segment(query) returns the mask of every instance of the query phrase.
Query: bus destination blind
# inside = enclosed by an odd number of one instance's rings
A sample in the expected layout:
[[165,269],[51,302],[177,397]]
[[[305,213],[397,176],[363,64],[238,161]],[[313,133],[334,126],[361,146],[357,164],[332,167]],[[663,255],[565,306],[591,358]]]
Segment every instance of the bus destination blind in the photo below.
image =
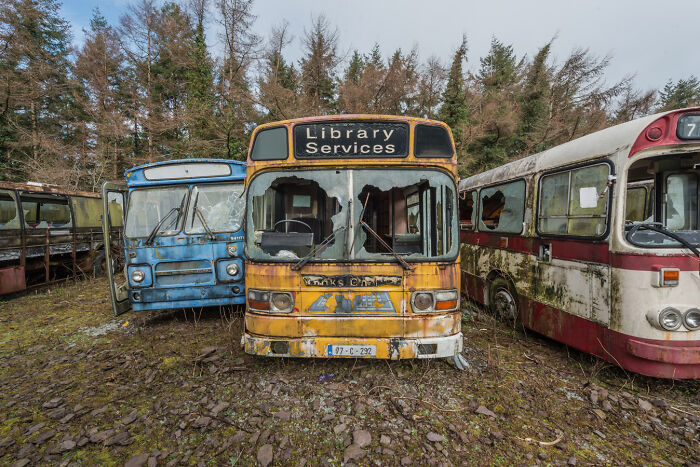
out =
[[404,123],[380,122],[328,122],[324,123],[304,124],[294,126],[294,146],[295,156],[299,158],[347,158],[362,157],[371,158],[406,157],[408,150],[408,124]]

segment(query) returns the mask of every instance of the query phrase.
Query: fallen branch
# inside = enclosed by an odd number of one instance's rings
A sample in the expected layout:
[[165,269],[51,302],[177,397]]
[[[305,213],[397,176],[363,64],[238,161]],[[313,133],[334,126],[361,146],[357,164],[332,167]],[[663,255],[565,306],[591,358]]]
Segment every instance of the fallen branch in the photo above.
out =
[[560,433],[556,439],[550,442],[543,441],[539,441],[528,437],[529,438],[524,438],[516,437],[516,439],[526,442],[529,442],[538,444],[541,446],[553,446],[557,444],[562,441],[564,437],[564,433]]

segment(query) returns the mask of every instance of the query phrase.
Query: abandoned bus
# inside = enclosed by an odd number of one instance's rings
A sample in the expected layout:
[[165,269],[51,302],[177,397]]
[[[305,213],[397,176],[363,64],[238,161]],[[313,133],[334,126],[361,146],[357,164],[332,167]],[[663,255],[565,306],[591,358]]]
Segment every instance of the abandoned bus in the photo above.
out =
[[[245,204],[243,181],[245,177],[245,162],[217,159],[187,159],[154,163],[135,167],[125,172],[126,186],[108,182],[103,185],[103,197],[106,204],[114,197],[126,195],[127,200],[124,226],[124,255],[126,263],[124,273],[108,269],[114,314],[120,314],[131,308],[137,311],[243,304],[245,300],[242,247]],[[103,226],[106,231],[114,220],[107,217]]]
[[246,262],[247,305],[243,343],[246,352],[257,355],[303,357],[360,357],[388,359],[454,357],[462,350],[459,302],[458,238],[456,204],[456,158],[450,130],[443,122],[390,116],[342,115],[283,121],[260,126],[254,131],[249,153],[247,177]]
[[618,125],[460,181],[459,196],[462,284],[465,295],[487,305],[502,320],[521,320],[523,326],[631,371],[660,378],[700,378],[700,173],[700,108],[667,112]]
[[[0,295],[22,291],[34,287],[68,278],[74,278],[86,273],[104,274],[105,266],[105,247],[101,227],[102,203],[99,194],[68,190],[32,182],[25,184],[5,182],[0,182]],[[113,225],[113,237],[118,238],[121,232],[121,223]],[[122,209],[117,205],[112,207],[120,217]]]

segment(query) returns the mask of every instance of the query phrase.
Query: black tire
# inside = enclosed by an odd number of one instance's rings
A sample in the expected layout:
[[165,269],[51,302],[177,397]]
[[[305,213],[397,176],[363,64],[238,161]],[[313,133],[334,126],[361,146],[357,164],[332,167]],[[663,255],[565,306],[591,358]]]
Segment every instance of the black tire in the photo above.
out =
[[103,249],[96,252],[93,257],[93,272],[95,276],[102,276],[106,275],[106,255]]
[[520,316],[518,304],[518,296],[513,286],[507,280],[502,277],[495,277],[489,284],[489,310],[499,319],[503,322],[515,324],[520,320]]

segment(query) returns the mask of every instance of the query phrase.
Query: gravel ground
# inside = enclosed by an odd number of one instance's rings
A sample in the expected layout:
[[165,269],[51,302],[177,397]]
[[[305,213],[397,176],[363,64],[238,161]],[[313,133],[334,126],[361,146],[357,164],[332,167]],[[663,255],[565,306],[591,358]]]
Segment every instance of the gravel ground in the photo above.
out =
[[0,302],[0,460],[3,465],[77,464],[158,465],[573,465],[610,464],[700,465],[700,381],[663,381],[631,374],[532,333],[502,326],[485,314],[466,309],[463,329],[469,371],[458,371],[443,361],[299,360],[258,358],[243,354],[239,344],[242,325],[240,310],[219,309],[169,313],[152,316],[130,313],[116,319],[111,316],[105,279],[81,281]]

